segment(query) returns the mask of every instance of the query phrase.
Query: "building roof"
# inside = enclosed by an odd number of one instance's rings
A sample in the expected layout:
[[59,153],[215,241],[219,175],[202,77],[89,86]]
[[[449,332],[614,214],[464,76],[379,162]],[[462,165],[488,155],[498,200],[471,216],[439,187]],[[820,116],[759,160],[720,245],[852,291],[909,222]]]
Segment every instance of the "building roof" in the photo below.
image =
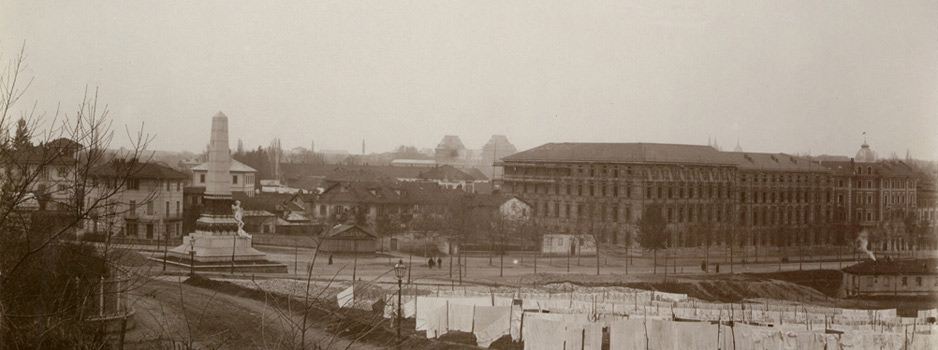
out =
[[906,260],[894,260],[890,261],[880,260],[875,261],[871,260],[847,267],[842,269],[844,272],[857,275],[938,275],[938,259],[910,259]]
[[444,137],[437,146],[437,148],[442,149],[466,149],[466,148],[458,136],[454,135],[445,135]]
[[[292,186],[292,181],[303,179],[311,177],[324,179],[330,176],[339,177],[345,174],[355,171],[372,174],[380,174],[384,177],[396,179],[417,179],[419,174],[427,169],[420,167],[391,166],[355,165],[320,164],[280,163],[280,167],[285,181],[288,185]],[[365,179],[366,181],[375,179]]]
[[338,168],[324,178],[325,181],[338,182],[369,182],[387,180],[392,179],[387,175],[373,169],[362,168],[356,169]]
[[837,175],[848,176],[856,175],[856,168],[861,167],[865,169],[867,167],[872,167],[874,174],[892,177],[916,177],[918,174],[914,169],[903,161],[893,160],[884,160],[872,163],[859,163],[851,161],[824,161],[819,164],[831,170]]
[[484,181],[488,179],[477,169],[473,168],[457,169],[450,165],[443,165],[429,170],[418,175],[418,179],[431,180],[454,181]]
[[509,141],[505,135],[492,135],[482,149],[483,156],[493,156],[493,153],[497,153],[502,156],[510,154],[516,153],[517,151],[516,147],[512,144]]
[[514,195],[500,194],[474,194],[469,197],[469,205],[472,207],[484,207],[497,208],[512,199],[516,199],[529,206],[531,205],[519,197]]
[[104,164],[93,169],[89,172],[94,176],[103,177],[122,177],[127,176],[131,178],[162,179],[174,179],[183,180],[188,179],[187,175],[167,166],[151,162],[143,163],[125,161],[121,159],[117,159]]
[[273,212],[288,211],[304,211],[302,207],[292,201],[296,195],[292,194],[270,193],[258,193],[251,197],[242,192],[232,192],[232,199],[241,201],[241,206],[245,211],[262,210]]
[[485,175],[479,168],[473,167],[469,167],[465,168],[456,168],[465,173],[473,177],[479,181],[485,181],[490,180],[488,176]]
[[244,217],[276,217],[276,215],[272,213],[265,210],[244,210]]
[[437,165],[436,161],[432,159],[394,159],[389,163],[393,166],[412,166],[429,167],[433,167]]
[[749,170],[779,171],[794,172],[829,172],[829,169],[807,159],[802,158],[782,153],[775,153],[729,152],[722,152],[727,159],[735,163],[740,169]]
[[[333,227],[323,236],[327,238],[334,238],[339,239],[343,238],[356,239],[360,238],[369,239],[373,239],[379,237],[374,231],[367,227],[358,225],[342,224]],[[361,233],[361,235],[343,235],[349,231],[357,231]]]
[[849,162],[851,157],[839,155],[832,155],[822,154],[824,155],[811,156],[812,160],[816,161],[822,164],[825,162]]
[[413,182],[379,181],[377,182],[359,182],[337,183],[326,189],[319,197],[318,201],[330,203],[374,203],[397,204],[446,204],[452,199],[465,194],[463,191],[446,189],[434,183],[426,182]]
[[874,162],[877,160],[874,152],[870,148],[865,140],[860,149],[857,152],[855,156],[855,162],[869,163]]
[[710,146],[671,144],[647,143],[550,143],[502,158],[503,162],[574,161],[582,161],[620,163],[680,163],[730,165],[735,165],[718,151]]
[[[256,172],[256,170],[251,167],[244,164],[232,158],[230,159],[230,163],[229,172]],[[194,167],[192,167],[192,171],[208,171],[208,163],[206,162],[198,165]]]
[[40,145],[38,146],[32,146],[27,148],[15,150],[13,156],[14,164],[38,164],[56,166],[65,165],[69,166],[77,163],[72,149],[52,146]]
[[45,143],[41,145],[44,147],[65,150],[76,150],[82,148],[82,144],[67,138],[62,137]]
[[876,163],[879,167],[878,169],[879,173],[886,176],[899,177],[918,177],[919,173],[912,167],[903,161],[895,160],[884,160]]

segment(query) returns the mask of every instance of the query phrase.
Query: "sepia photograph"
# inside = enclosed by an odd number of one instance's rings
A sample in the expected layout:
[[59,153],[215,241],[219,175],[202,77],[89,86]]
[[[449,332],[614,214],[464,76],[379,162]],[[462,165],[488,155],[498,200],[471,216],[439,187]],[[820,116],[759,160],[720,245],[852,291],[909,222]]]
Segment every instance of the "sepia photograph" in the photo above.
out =
[[862,1],[848,0],[389,1],[334,0],[284,1],[104,1],[0,0],[0,350],[34,349],[137,350],[291,349],[520,350],[938,350],[938,2],[931,0]]

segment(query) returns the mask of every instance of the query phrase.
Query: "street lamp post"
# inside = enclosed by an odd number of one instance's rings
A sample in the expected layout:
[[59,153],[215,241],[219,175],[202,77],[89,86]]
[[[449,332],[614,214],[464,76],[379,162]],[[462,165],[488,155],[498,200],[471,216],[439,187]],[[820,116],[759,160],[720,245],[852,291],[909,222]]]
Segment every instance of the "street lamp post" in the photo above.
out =
[[190,255],[190,277],[194,277],[194,257],[195,253],[194,249],[195,243],[195,238],[194,236],[190,236],[190,243],[189,241],[190,249],[189,253]]
[[402,280],[407,272],[409,268],[405,265],[404,265],[402,260],[400,260],[394,267],[395,276],[397,277],[399,290],[398,293],[398,301],[397,324],[397,336],[399,340],[401,336],[402,302]]

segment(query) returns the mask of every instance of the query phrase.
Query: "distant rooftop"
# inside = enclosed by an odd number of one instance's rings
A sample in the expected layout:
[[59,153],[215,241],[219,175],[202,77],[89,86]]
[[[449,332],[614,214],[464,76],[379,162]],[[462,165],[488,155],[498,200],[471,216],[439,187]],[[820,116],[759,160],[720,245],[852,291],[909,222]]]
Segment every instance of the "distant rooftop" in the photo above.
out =
[[[256,172],[256,170],[251,167],[244,164],[234,159],[231,159],[230,168],[229,170],[233,172]],[[198,165],[192,168],[193,171],[208,171],[208,163],[206,162]]]
[[725,157],[718,151],[710,146],[694,145],[647,143],[550,143],[505,157],[502,161],[593,161],[617,163],[642,163],[653,162],[668,163],[717,164],[734,165],[734,163]]
[[884,261],[886,260],[867,261],[841,269],[847,273],[863,275],[938,275],[938,259],[909,259],[907,260],[900,260]]

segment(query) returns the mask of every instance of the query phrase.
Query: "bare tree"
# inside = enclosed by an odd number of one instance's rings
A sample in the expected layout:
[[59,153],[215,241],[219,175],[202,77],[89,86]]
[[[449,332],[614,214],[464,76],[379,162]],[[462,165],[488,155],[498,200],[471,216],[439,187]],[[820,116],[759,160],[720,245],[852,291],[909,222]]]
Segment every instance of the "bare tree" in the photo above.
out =
[[[31,83],[22,76],[27,67],[25,47],[15,57],[7,62],[0,74],[0,204],[0,338],[0,346],[10,348],[47,346],[56,348],[60,344],[98,344],[105,341],[100,328],[89,332],[89,297],[104,294],[94,288],[101,289],[116,267],[106,245],[104,251],[71,241],[87,231],[84,224],[103,215],[119,215],[116,202],[139,167],[134,166],[147,159],[144,151],[152,137],[141,133],[126,133],[131,142],[131,150],[115,152],[108,150],[114,135],[106,106],[99,105],[97,91],[87,92],[73,114],[57,112],[49,115],[36,111],[36,105],[20,110],[18,103]],[[96,183],[95,169],[115,158],[128,160],[112,168],[112,175],[106,183]],[[11,142],[8,138],[15,114],[21,114],[16,123],[16,138]]]
[[638,236],[639,242],[645,249],[654,251],[654,258],[653,271],[656,275],[657,267],[657,251],[666,248],[669,235],[665,220],[662,214],[661,206],[657,204],[650,204],[644,207],[642,218],[639,224],[640,231]]

